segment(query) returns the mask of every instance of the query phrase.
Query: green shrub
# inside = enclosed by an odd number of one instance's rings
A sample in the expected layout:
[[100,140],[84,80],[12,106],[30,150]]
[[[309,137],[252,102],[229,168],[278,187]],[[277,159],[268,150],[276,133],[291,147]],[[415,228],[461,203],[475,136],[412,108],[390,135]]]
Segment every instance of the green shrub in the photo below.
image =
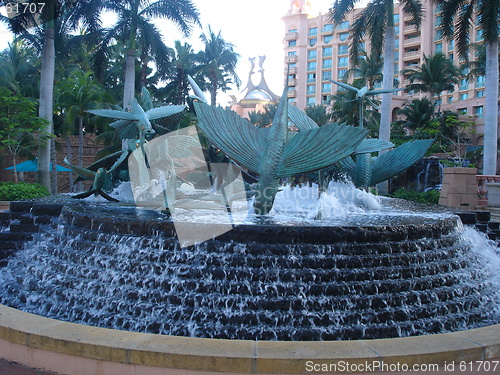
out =
[[427,203],[438,204],[440,195],[440,191],[433,190],[426,192],[421,192],[421,193],[413,191],[409,191],[405,189],[400,189],[389,195],[390,197],[404,199],[417,202]]
[[42,185],[37,183],[13,182],[0,182],[0,201],[13,201],[31,199],[45,196],[50,194],[46,187]]

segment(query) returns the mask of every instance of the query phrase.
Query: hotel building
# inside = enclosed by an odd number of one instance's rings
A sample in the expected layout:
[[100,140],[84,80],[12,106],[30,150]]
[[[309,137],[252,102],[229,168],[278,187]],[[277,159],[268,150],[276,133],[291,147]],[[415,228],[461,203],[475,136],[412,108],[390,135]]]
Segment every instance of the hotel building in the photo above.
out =
[[[292,0],[288,12],[283,18],[285,27],[284,46],[285,63],[290,63],[288,99],[300,108],[318,104],[329,105],[329,95],[335,94],[338,87],[328,79],[341,81],[350,67],[348,40],[350,28],[360,10],[356,9],[350,13],[343,23],[334,27],[326,14],[312,14],[311,5],[315,1],[299,0]],[[457,67],[461,64],[453,40],[446,40],[438,28],[441,23],[439,9],[429,0],[423,0],[424,19],[419,29],[398,4],[394,5],[394,17],[396,36],[394,41],[395,57],[395,78],[399,83],[399,87],[408,86],[409,80],[400,74],[401,69],[422,65],[424,55],[429,56],[440,52],[451,58]],[[453,92],[442,92],[442,110],[450,110],[474,118],[476,132],[483,134],[484,90],[484,76],[477,76],[472,83],[463,78]],[[412,99],[411,95],[398,93],[393,95],[392,106],[392,121],[398,120],[398,111],[402,105]],[[481,30],[476,28],[470,34],[471,43],[480,43],[482,39]],[[369,51],[369,40],[365,40],[365,49]],[[422,94],[416,93],[413,98]]]

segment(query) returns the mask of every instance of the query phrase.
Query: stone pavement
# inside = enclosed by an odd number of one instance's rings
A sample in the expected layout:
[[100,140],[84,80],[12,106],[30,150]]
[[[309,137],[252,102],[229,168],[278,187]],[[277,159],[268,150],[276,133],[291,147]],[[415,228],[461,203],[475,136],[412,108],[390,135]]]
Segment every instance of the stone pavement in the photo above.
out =
[[54,375],[54,373],[29,368],[0,358],[0,375]]

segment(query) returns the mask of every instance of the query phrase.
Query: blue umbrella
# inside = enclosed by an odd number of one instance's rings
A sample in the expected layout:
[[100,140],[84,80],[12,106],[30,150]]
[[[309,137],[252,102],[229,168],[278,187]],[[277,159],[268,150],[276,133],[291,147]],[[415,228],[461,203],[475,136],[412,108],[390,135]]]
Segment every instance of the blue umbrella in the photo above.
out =
[[[33,159],[35,160],[29,160],[15,165],[17,173],[18,172],[35,172],[38,170],[37,159]],[[71,170],[62,166],[58,165],[56,165],[56,170],[60,172],[70,172]],[[5,168],[5,170],[10,170],[14,171],[14,166],[9,167]],[[52,163],[50,163],[50,171],[52,168]]]

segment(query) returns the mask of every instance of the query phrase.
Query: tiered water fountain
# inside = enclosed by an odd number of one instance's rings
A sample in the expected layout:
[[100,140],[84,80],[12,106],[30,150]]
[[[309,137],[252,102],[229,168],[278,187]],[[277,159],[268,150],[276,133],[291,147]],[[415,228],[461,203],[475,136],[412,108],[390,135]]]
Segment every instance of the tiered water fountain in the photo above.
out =
[[[279,179],[300,171],[328,165],[351,154],[364,155],[381,145],[362,145],[364,130],[357,128],[335,126],[316,129],[305,120],[296,120],[304,129],[290,138],[282,127],[289,118],[283,101],[272,129],[261,129],[266,135],[267,143],[261,143],[254,131],[242,127],[240,120],[224,110],[197,103],[196,108],[202,129],[215,144],[240,164],[261,173],[252,202],[256,212],[247,215],[247,199],[231,199],[229,192],[236,196],[234,183],[239,179],[229,171],[222,180],[221,198],[193,211],[193,202],[206,202],[197,191],[185,190],[172,196],[163,183],[156,204],[168,205],[169,213],[117,203],[64,201],[57,228],[45,228],[0,271],[0,303],[25,311],[50,318],[100,327],[165,335],[236,340],[254,340],[247,358],[253,371],[258,367],[260,341],[324,341],[391,338],[457,331],[498,323],[498,282],[485,264],[493,267],[498,257],[485,241],[478,245],[470,237],[479,238],[472,230],[464,228],[458,217],[445,211],[410,205],[388,199],[378,200],[366,192],[344,184],[333,184],[319,196],[317,189],[280,187]],[[364,156],[350,170],[372,175],[359,181],[375,181],[377,174],[386,171],[391,156],[366,166]],[[202,365],[182,364],[181,368],[232,371],[205,359]],[[145,151],[140,147],[132,152],[131,169],[139,166]],[[145,176],[138,171],[138,182],[132,184],[135,196],[147,196],[141,186]],[[213,118],[234,129],[226,138],[213,125]],[[150,177],[154,177],[155,153],[146,150]],[[304,343],[305,357],[312,358],[316,350]],[[133,350],[143,351],[135,343],[126,356],[130,362]],[[317,149],[326,135],[330,146]],[[286,367],[270,371],[305,371]],[[176,146],[168,140],[162,144],[172,150]],[[246,155],[261,155],[260,163]],[[203,345],[226,345],[224,340]],[[215,214],[215,201],[223,204]],[[174,166],[163,175],[173,176]],[[225,352],[222,357],[238,357]],[[418,155],[406,149],[405,155]],[[498,354],[488,346],[490,355]]]

